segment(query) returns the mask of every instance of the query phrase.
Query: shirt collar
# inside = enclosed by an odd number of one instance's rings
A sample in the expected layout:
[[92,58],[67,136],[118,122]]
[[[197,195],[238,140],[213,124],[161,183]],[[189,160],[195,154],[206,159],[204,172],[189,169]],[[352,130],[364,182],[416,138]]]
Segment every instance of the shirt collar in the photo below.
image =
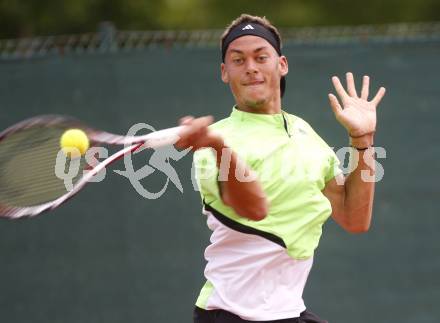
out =
[[284,121],[283,116],[284,112],[273,114],[263,114],[246,112],[238,109],[234,106],[230,117],[235,120],[243,122],[249,122],[275,126],[278,127],[284,127]]

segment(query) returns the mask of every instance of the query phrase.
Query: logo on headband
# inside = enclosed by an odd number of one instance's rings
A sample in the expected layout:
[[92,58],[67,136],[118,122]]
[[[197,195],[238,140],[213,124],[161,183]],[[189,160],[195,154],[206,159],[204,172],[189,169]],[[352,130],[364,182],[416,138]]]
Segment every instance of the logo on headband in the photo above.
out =
[[246,26],[241,29],[244,30],[255,29],[252,27],[253,26],[249,24],[247,25]]

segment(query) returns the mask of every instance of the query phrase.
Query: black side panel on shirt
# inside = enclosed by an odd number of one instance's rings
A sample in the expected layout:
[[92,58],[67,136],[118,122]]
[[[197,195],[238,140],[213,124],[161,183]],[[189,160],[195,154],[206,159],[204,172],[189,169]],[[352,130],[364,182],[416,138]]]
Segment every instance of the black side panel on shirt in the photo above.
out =
[[247,234],[251,234],[259,236],[271,241],[279,245],[284,248],[287,248],[283,240],[283,239],[273,234],[244,225],[233,220],[224,215],[213,208],[209,204],[204,203],[204,207],[207,211],[211,212],[216,219],[224,225],[236,231]]

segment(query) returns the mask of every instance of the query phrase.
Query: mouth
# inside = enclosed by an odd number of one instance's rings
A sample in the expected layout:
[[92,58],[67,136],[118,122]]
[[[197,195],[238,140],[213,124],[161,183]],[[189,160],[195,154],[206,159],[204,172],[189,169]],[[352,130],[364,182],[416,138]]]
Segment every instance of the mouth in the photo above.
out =
[[242,85],[247,86],[257,86],[262,84],[265,82],[262,80],[254,80],[252,81],[246,82]]

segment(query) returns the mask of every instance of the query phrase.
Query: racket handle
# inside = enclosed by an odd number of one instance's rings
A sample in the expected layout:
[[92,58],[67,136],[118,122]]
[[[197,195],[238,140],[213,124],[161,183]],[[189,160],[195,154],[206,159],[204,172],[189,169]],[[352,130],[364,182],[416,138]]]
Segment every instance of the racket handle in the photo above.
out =
[[144,136],[136,137],[136,141],[140,142],[142,141],[144,142],[143,146],[150,148],[155,148],[164,146],[177,143],[176,142],[180,139],[180,135],[181,131],[186,127],[184,126],[180,126],[176,127],[170,128],[153,132]]
[[115,145],[131,145],[139,143],[145,143],[144,145],[145,147],[154,148],[176,143],[180,137],[179,135],[182,130],[185,126],[176,127],[160,130],[145,135],[139,136],[122,136],[100,131],[92,132],[88,132],[89,137],[93,142]]

